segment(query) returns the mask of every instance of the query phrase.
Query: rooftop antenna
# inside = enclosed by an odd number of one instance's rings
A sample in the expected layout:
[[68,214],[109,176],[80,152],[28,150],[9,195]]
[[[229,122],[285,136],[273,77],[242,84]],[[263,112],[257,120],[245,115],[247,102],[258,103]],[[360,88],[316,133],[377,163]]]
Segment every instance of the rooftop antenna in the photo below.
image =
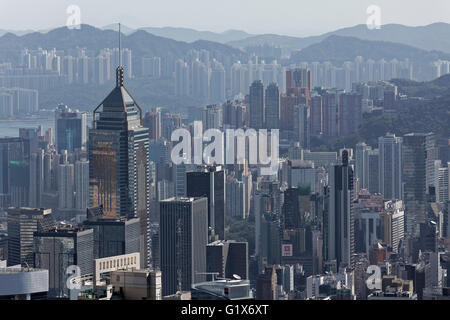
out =
[[117,69],[116,70],[116,87],[123,87],[124,80],[124,76],[122,64],[122,60],[121,43],[121,25],[119,22],[119,65]]
[[121,23],[119,23],[119,66],[122,66],[122,58],[121,43]]

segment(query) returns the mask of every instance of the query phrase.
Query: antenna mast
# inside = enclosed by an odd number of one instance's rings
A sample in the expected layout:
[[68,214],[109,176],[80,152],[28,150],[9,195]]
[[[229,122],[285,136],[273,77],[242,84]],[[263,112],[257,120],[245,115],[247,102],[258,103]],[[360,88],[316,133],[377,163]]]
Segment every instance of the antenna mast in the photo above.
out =
[[119,23],[119,67],[123,66],[122,65],[122,58],[121,43],[121,23]]
[[121,40],[121,25],[119,22],[119,64],[116,70],[116,87],[123,87],[124,77],[123,69],[122,64],[122,59]]

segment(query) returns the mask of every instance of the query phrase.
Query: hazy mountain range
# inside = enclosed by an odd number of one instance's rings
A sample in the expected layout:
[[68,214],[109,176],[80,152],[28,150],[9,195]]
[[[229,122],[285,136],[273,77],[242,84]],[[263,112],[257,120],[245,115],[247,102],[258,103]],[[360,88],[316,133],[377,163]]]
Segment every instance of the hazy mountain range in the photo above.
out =
[[[378,60],[382,58],[389,60],[395,58],[400,60],[408,58],[414,62],[428,62],[440,59],[450,59],[450,54],[437,51],[429,51],[403,44],[384,41],[373,41],[365,40],[352,36],[330,35],[292,53],[291,63],[310,61],[324,61],[341,62],[353,59],[358,56]],[[69,29],[65,27],[58,28],[45,33],[34,32],[20,36],[8,33],[0,37],[0,57],[14,61],[18,56],[18,52],[24,48],[35,49],[39,47],[46,48],[55,48],[69,52],[77,47],[84,47],[88,49],[88,53],[97,54],[102,48],[113,48],[118,46],[118,32],[111,30],[103,30],[87,25],[82,25],[81,29]],[[143,30],[139,30],[122,36],[123,46],[132,49],[134,57],[149,56],[172,56],[182,58],[192,49],[203,49],[208,50],[212,53],[212,57],[228,57],[245,61],[246,55],[241,49],[222,43],[204,40],[199,40],[189,43],[155,35]],[[283,37],[283,41],[293,40],[288,37]]]
[[[111,30],[103,30],[87,25],[82,25],[80,29],[69,29],[65,27],[58,28],[45,33],[34,32],[20,36],[8,33],[0,37],[0,57],[12,60],[17,59],[18,53],[21,49],[26,48],[35,49],[39,47],[46,48],[56,48],[59,50],[70,50],[79,47],[85,47],[91,52],[96,53],[103,48],[113,48],[118,46],[118,33]],[[232,56],[239,59],[243,52],[230,46],[215,42],[201,40],[190,43],[184,42],[162,37],[156,36],[143,30],[139,30],[127,36],[122,35],[123,46],[133,50],[133,56],[137,57],[146,55],[151,56],[165,56],[172,55],[176,57],[184,57],[191,49],[205,49],[210,51],[214,54],[225,56]]]
[[408,59],[413,62],[420,63],[428,63],[440,59],[450,60],[450,54],[438,51],[428,51],[404,44],[384,41],[376,41],[362,40],[355,37],[331,35],[321,41],[310,45],[303,49],[292,53],[291,58],[292,63],[320,61],[321,62],[327,61],[341,63],[345,61],[353,61],[357,56],[361,56],[366,59],[379,60],[383,58],[388,61],[395,58],[399,60]]
[[[207,31],[200,31],[188,28],[166,27],[146,27],[137,29],[146,31],[157,36],[168,38],[179,41],[189,42],[194,42],[199,40],[214,41],[212,42],[226,43],[232,41],[236,41],[245,39],[254,35],[252,35],[240,30],[228,30],[222,33],[218,33]],[[138,31],[125,26],[121,26],[123,34],[129,34]],[[118,24],[111,24],[101,29],[118,31]]]
[[[444,23],[434,23],[429,25],[414,27],[395,24],[390,24],[384,25],[379,29],[369,30],[366,25],[358,25],[340,29],[317,36],[301,37],[297,37],[272,34],[253,35],[241,30],[230,30],[220,33],[205,31],[200,31],[187,28],[165,27],[147,27],[135,29],[122,25],[122,31],[125,35],[129,35],[139,30],[144,30],[154,35],[178,41],[188,42],[189,43],[201,40],[211,41],[230,45],[237,48],[245,48],[246,46],[264,44],[272,44],[286,49],[289,51],[302,49],[319,42],[332,35],[356,37],[363,40],[378,41],[386,41],[400,43],[429,51],[436,50],[450,53],[450,24]],[[34,32],[29,30],[22,31],[0,30],[0,36],[9,32],[19,36]],[[100,28],[104,30],[112,30],[117,31],[118,27],[116,23]],[[43,30],[39,32],[47,32],[50,30]]]
[[230,42],[228,44],[235,47],[242,48],[251,45],[258,45],[267,43],[291,50],[298,50],[319,42],[332,35],[356,37],[363,40],[396,42],[429,51],[436,50],[450,53],[450,24],[444,23],[435,23],[425,26],[413,27],[395,24],[384,25],[379,29],[369,30],[366,25],[359,25],[352,27],[344,28],[317,36],[305,37],[301,38],[270,34],[252,36],[244,39]]

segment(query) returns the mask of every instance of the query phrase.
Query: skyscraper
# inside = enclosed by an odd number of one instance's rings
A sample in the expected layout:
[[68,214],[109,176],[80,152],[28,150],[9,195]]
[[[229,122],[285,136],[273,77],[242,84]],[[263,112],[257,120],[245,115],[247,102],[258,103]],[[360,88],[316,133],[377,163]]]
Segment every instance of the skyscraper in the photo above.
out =
[[310,107],[306,105],[295,105],[294,108],[294,136],[299,142],[302,149],[310,150],[310,146],[311,126]]
[[162,282],[162,292],[163,296],[174,294],[178,291],[189,291],[192,284],[206,281],[205,273],[206,271],[206,246],[208,242],[208,199],[204,197],[202,198],[172,198],[164,200],[160,202],[160,247]]
[[8,215],[7,223],[8,227],[8,265],[11,266],[18,265],[27,266],[34,267],[34,232],[47,231],[54,227],[54,221],[51,214],[52,210],[48,209],[22,208],[11,208],[7,209]]
[[94,229],[93,244],[94,259],[102,258],[138,252],[140,252],[140,224],[138,218],[127,219],[122,217],[123,218],[93,217],[89,217],[83,224],[86,228],[90,228]]
[[386,136],[378,138],[379,156],[379,182],[380,192],[384,197],[386,199],[403,199],[402,180],[402,145],[403,141],[401,137],[397,137],[393,134],[387,134]]
[[426,213],[426,170],[427,152],[426,148],[427,138],[427,134],[410,133],[404,136],[403,139],[403,155],[403,168],[402,172],[404,187],[404,194],[406,229],[406,234],[410,236],[417,236],[419,229],[418,224],[425,223]]
[[67,150],[69,154],[73,152],[77,149],[86,148],[86,114],[78,111],[73,111],[65,105],[59,105],[55,112],[55,131],[56,143],[58,154],[63,150]]
[[329,184],[330,188],[328,220],[327,222],[328,228],[327,234],[328,244],[328,260],[336,260],[337,266],[343,265],[352,266],[355,250],[354,227],[354,219],[355,215],[353,202],[354,197],[353,184],[353,169],[349,164],[348,153],[345,149],[342,154],[342,164],[332,166],[329,175]]
[[29,144],[27,140],[20,138],[0,138],[0,207],[7,208],[11,206],[20,207],[28,206],[30,186],[29,179],[29,161],[30,153]]
[[207,265],[206,270],[208,273],[217,272],[219,277],[233,279],[233,275],[237,275],[242,279],[248,279],[248,242],[239,242],[227,240],[227,241],[218,240],[207,245],[206,254],[206,259]]
[[220,240],[225,240],[225,172],[221,165],[202,168],[201,172],[187,172],[187,197],[208,197],[208,226],[214,230],[214,234],[218,236]]
[[142,126],[142,110],[123,85],[123,69],[120,65],[116,71],[116,86],[111,92],[94,111],[94,119],[93,128],[89,133],[89,166],[90,188],[90,206],[103,206],[103,212],[105,216],[116,217],[121,216],[129,218],[139,217],[141,225],[141,241],[140,245],[143,263],[149,264],[148,250],[150,246],[147,228],[147,224],[149,213],[150,190],[149,159],[149,142],[148,129]]
[[58,208],[63,210],[66,209],[74,209],[74,165],[69,163],[59,164],[58,169]]
[[81,275],[88,275],[93,273],[94,258],[93,251],[94,242],[93,229],[74,228],[70,226],[59,229],[57,228],[42,232],[35,232],[34,247],[35,267],[49,270],[49,297],[56,298],[68,298],[70,294],[67,284],[67,280],[70,275],[67,271],[70,266],[77,266],[80,270]]
[[74,172],[75,178],[74,190],[75,192],[75,208],[84,210],[88,208],[89,204],[89,162],[85,160],[82,160],[75,162]]
[[260,129],[264,128],[265,120],[265,111],[264,90],[264,86],[262,81],[258,80],[254,81],[250,87],[249,100],[249,124],[250,128],[256,129]]
[[278,85],[275,83],[270,83],[267,87],[265,93],[265,120],[267,129],[280,129],[280,95]]

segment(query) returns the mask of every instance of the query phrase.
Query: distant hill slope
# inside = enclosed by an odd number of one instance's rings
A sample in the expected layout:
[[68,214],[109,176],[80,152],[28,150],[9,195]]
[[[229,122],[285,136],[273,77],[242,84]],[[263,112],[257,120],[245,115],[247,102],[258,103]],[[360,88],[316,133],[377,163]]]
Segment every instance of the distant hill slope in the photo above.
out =
[[[118,46],[118,33],[111,30],[103,30],[87,25],[82,25],[81,29],[70,29],[63,27],[52,30],[47,33],[40,33],[36,32],[20,36],[9,33],[0,38],[0,57],[8,57],[15,60],[19,51],[23,48],[35,49],[39,47],[46,48],[55,48],[63,50],[73,49],[77,47],[85,47],[91,51],[96,52],[104,48],[112,48]],[[133,50],[133,56],[151,55],[158,56],[162,56],[172,55],[176,57],[183,57],[190,49],[207,49],[211,51],[220,51],[222,55],[239,56],[243,53],[239,50],[223,44],[206,41],[200,41],[192,43],[187,43],[153,35],[143,30],[139,30],[129,35],[122,37],[123,42],[123,46]]]
[[401,136],[413,132],[423,133],[428,132],[432,132],[436,133],[438,138],[446,139],[450,138],[450,74],[428,82],[418,82],[407,80],[392,80],[398,87],[399,93],[408,95],[410,97],[418,97],[423,99],[411,99],[399,103],[399,110],[395,113],[377,113],[365,114],[362,125],[356,133],[346,136],[333,139],[312,139],[313,150],[337,150],[345,146],[349,147],[354,146],[359,142],[365,142],[375,147],[377,146],[377,138],[384,135],[389,132]]
[[[201,31],[189,28],[173,27],[146,27],[135,29],[130,28],[126,26],[121,26],[122,32],[127,35],[128,35],[139,30],[143,30],[154,35],[179,41],[191,43],[196,41],[201,40],[223,43],[240,40],[250,37],[252,35],[240,30],[229,30],[219,33],[208,31]],[[101,28],[104,30],[111,30],[118,31],[118,24],[112,24]]]
[[351,27],[340,29],[317,36],[305,37],[293,37],[269,34],[252,36],[242,40],[231,41],[227,44],[238,48],[242,48],[251,45],[268,43],[292,50],[299,50],[311,45],[319,42],[332,35],[355,37],[364,40],[394,42],[411,46],[429,51],[435,50],[450,53],[450,24],[444,23],[435,23],[425,26],[412,27],[396,24],[390,24],[384,25],[379,29],[369,30],[366,25],[358,25]]
[[438,59],[450,59],[450,54],[435,51],[431,52],[406,45],[397,43],[382,41],[373,41],[363,40],[353,37],[347,37],[332,35],[318,43],[313,44],[299,51],[291,53],[291,62],[315,61],[324,62],[322,61],[341,62],[350,60],[354,60],[358,55],[368,59],[378,60],[383,58],[387,60],[395,59],[409,59],[415,62],[429,62]]

